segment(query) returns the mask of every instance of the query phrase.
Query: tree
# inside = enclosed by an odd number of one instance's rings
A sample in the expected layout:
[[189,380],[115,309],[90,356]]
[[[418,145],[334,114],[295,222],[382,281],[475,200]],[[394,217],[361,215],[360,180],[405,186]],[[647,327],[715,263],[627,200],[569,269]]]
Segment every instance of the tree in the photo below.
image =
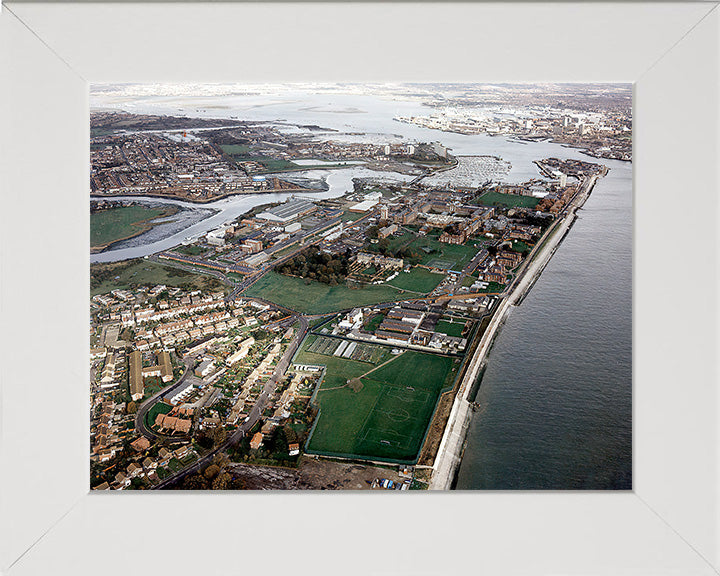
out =
[[208,480],[212,480],[217,477],[220,472],[220,467],[215,464],[211,464],[211,465],[207,467],[203,473],[204,477]]
[[211,431],[211,436],[213,440],[214,446],[218,446],[225,442],[227,438],[227,433],[225,429],[221,427],[217,427]]
[[126,410],[127,414],[133,414],[137,412],[137,406],[135,402],[133,401],[129,401],[126,406]]
[[232,478],[230,474],[226,472],[223,472],[216,477],[212,483],[212,490],[225,490],[229,489]]
[[228,455],[224,452],[220,452],[213,457],[213,463],[223,469],[230,463],[230,459]]
[[183,482],[182,488],[186,490],[205,490],[209,487],[207,483],[201,474],[196,474],[186,477]]

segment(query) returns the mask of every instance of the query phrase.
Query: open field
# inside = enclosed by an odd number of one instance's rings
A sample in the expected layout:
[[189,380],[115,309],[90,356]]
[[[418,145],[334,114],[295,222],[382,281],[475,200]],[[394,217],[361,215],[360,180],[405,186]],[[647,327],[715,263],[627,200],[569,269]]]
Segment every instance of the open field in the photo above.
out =
[[344,211],[340,218],[342,222],[354,222],[361,218],[363,214],[360,214],[354,213],[348,210]]
[[477,242],[470,241],[463,245],[455,245],[440,242],[435,236],[427,235],[428,236],[418,238],[411,243],[411,248],[423,256],[419,263],[424,265],[444,269],[461,270],[477,253],[481,248]]
[[170,286],[192,289],[217,290],[221,289],[222,285],[217,279],[175,268],[163,266],[153,261],[141,259],[130,260],[110,263],[97,263],[91,264],[91,296],[106,293],[116,289],[128,289],[143,285],[152,285],[163,284]]
[[287,171],[330,168],[343,166],[347,165],[341,162],[333,163],[322,163],[315,165],[300,165],[288,160],[273,158],[256,154],[249,146],[240,144],[228,145],[222,144],[220,147],[224,153],[231,157],[235,162],[253,161],[261,164],[264,168],[261,173],[285,172]]
[[246,155],[250,153],[250,147],[246,145],[240,144],[226,145],[228,144],[223,144],[219,146],[225,154],[232,156]]
[[366,245],[365,250],[369,252],[379,253],[381,247],[385,247],[392,253],[394,253],[405,246],[410,244],[412,240],[416,237],[415,233],[402,230],[401,231],[381,240],[376,244],[371,243]]
[[388,285],[401,289],[426,294],[434,290],[443,279],[445,275],[433,273],[423,268],[415,267],[408,273],[400,272],[396,278],[388,282]]
[[510,207],[520,207],[535,208],[541,199],[531,196],[525,196],[510,194],[506,194],[490,191],[475,199],[474,203],[487,206],[502,205]]
[[150,221],[157,218],[169,216],[177,213],[178,209],[174,207],[157,207],[153,208],[137,205],[102,210],[91,214],[90,223],[90,240],[91,248],[103,248],[114,242],[136,236],[150,229],[154,226]]
[[[317,396],[320,413],[308,445],[308,451],[332,455],[403,462],[412,462],[416,459],[441,390],[452,383],[455,359],[413,351],[406,351],[361,379],[362,388],[355,393],[350,387],[337,387],[340,380],[360,376],[354,365],[339,366],[327,364],[326,379]],[[328,377],[332,378],[334,386],[327,384]],[[336,376],[340,369],[343,376]]]
[[450,336],[457,337],[461,337],[463,329],[465,325],[465,321],[459,321],[453,322],[445,320],[442,320],[437,323],[435,330],[436,332],[440,332]]
[[332,339],[313,335],[309,335],[303,343],[294,360],[295,363],[304,364],[322,365],[326,366],[326,374],[321,387],[322,390],[344,387],[349,379],[360,376],[391,357],[389,350],[383,347],[379,347],[382,352],[374,363],[364,362],[332,356],[332,351],[328,354],[320,352],[312,352],[311,350],[319,348],[327,350],[325,341],[331,340],[340,343],[341,339]]
[[384,319],[384,315],[380,313],[381,314],[376,314],[364,323],[364,328],[367,332],[374,333],[380,325]]
[[522,253],[524,252],[528,252],[531,250],[531,246],[524,242],[519,240],[514,240],[512,244],[512,247],[513,251]]
[[262,277],[245,292],[247,296],[264,298],[275,303],[303,313],[314,314],[321,314],[361,306],[409,298],[413,295],[388,285],[372,285],[354,289],[349,288],[345,285],[332,286],[318,282],[312,281],[306,285],[304,279],[282,275],[272,271]]
[[188,245],[180,245],[173,248],[172,251],[176,252],[190,256],[198,256],[207,253],[208,249],[196,244],[190,244]]

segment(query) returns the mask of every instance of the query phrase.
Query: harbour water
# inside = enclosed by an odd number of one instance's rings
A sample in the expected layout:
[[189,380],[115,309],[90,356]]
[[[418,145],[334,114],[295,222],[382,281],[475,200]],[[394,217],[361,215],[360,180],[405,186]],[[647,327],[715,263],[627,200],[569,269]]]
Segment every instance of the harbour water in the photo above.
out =
[[[610,168],[608,175],[600,180],[569,233],[521,305],[512,311],[494,343],[477,397],[481,407],[474,415],[457,481],[457,489],[630,489],[632,473],[631,344],[632,164],[614,161],[596,160]],[[393,117],[427,114],[429,109],[416,102],[401,102],[365,96],[320,95],[297,93],[264,105],[261,98],[249,96],[206,98],[202,105],[188,99],[149,97],[131,106],[119,99],[94,100],[93,104],[141,113],[186,114],[190,116],[220,117],[313,124],[339,132],[313,132],[318,138],[353,141],[394,142],[440,141],[457,155],[493,155],[509,161],[512,165],[504,180],[517,183],[541,176],[532,161],[550,157],[594,160],[577,150],[546,142],[524,143],[501,137],[447,133],[393,121]],[[269,195],[265,198],[234,197],[202,206],[217,211],[185,230],[161,240],[138,237],[131,246],[92,256],[95,262],[142,256],[178,244],[185,236],[202,233],[262,203],[279,201],[288,195]],[[355,166],[347,169],[325,170],[330,191],[312,194],[318,198],[339,196],[352,189],[351,176],[383,176]]]
[[471,422],[456,485],[456,489],[595,489],[632,489],[632,412],[631,371],[632,191],[629,165],[618,165],[599,181],[570,231],[521,305],[512,310],[494,343],[476,400],[480,405]]

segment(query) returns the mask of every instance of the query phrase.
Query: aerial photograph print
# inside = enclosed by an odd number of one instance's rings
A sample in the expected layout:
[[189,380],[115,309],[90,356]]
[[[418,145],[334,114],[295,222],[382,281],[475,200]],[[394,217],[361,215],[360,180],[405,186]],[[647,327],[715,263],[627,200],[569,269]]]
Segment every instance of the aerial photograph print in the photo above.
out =
[[100,490],[632,490],[632,85],[591,83],[429,83],[97,84],[90,85],[90,487]]

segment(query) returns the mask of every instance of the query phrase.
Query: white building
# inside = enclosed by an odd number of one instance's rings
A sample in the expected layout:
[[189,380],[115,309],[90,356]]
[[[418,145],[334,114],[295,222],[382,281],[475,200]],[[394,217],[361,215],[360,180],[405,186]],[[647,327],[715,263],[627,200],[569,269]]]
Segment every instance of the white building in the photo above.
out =
[[226,359],[226,364],[230,366],[242,359],[248,354],[250,348],[255,342],[254,338],[251,337],[244,340],[240,345],[239,349],[234,353]]
[[210,374],[214,371],[215,367],[215,360],[209,359],[203,361],[195,370],[196,376],[203,378]]
[[356,308],[351,311],[343,318],[338,325],[339,328],[350,330],[354,329],[359,327],[362,322],[363,318],[363,314],[362,309]]
[[174,405],[176,404],[188,396],[189,396],[193,389],[192,383],[188,382],[184,382],[184,383],[167,395],[166,398],[170,403]]
[[223,246],[225,243],[226,228],[219,228],[207,233],[206,237],[208,244],[219,246]]

